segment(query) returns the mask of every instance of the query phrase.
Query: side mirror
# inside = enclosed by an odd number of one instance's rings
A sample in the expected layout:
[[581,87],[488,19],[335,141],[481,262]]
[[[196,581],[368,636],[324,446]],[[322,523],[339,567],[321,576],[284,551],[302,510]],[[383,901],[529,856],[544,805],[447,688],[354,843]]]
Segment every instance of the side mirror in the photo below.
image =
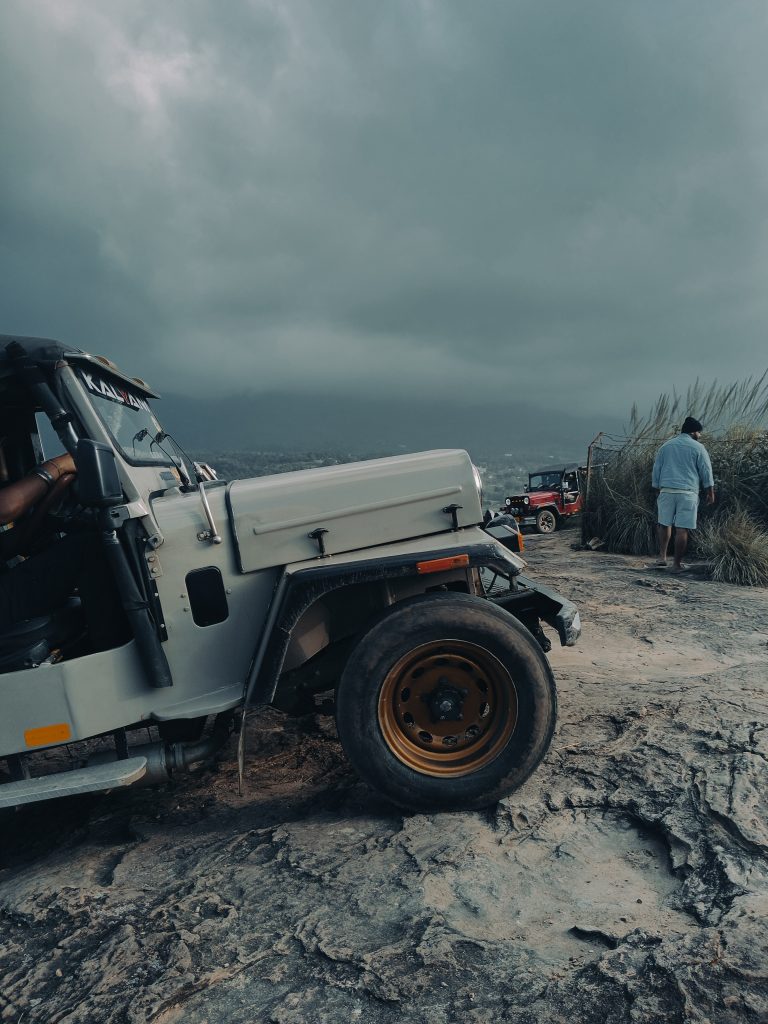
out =
[[79,498],[83,505],[104,508],[122,504],[124,500],[122,488],[117,470],[117,466],[114,451],[108,444],[88,439],[80,439],[77,445],[76,457],[78,492]]

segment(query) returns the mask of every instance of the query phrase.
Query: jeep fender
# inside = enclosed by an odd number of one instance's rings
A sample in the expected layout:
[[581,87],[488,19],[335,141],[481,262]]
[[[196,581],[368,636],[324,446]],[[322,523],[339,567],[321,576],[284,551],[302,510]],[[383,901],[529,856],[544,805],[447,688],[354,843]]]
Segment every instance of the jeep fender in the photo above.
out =
[[452,535],[453,544],[426,551],[423,541],[396,555],[382,555],[378,557],[336,562],[318,559],[312,564],[286,567],[277,581],[266,624],[253,659],[246,688],[244,706],[269,704],[273,700],[293,631],[305,611],[326,593],[355,584],[422,577],[424,563],[446,560],[449,567],[473,568],[488,566],[507,576],[517,575],[526,563],[478,530],[469,531],[471,539],[463,545],[461,534]]
[[552,512],[558,520],[563,516],[557,505],[548,503],[540,506],[535,506],[535,513],[546,510]]

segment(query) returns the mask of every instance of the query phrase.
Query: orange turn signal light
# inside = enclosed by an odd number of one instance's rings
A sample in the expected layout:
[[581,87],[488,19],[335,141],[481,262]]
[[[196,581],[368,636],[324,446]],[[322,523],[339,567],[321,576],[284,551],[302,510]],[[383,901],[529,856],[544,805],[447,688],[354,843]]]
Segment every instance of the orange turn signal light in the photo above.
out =
[[453,556],[430,560],[420,562],[416,564],[417,573],[424,574],[439,572],[455,568],[464,567],[469,564],[469,554],[461,554]]
[[35,747],[65,742],[71,738],[71,729],[69,723],[59,723],[26,730],[24,734],[25,743],[27,747]]

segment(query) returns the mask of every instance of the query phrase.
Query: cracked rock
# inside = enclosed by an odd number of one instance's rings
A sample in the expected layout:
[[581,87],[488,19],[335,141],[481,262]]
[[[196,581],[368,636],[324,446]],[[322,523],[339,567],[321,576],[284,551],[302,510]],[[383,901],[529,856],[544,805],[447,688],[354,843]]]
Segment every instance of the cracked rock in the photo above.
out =
[[560,722],[550,755],[521,791],[486,813],[405,816],[365,789],[344,760],[330,720],[290,720],[270,711],[252,721],[247,793],[237,795],[235,749],[226,750],[216,770],[206,768],[159,789],[87,797],[21,810],[3,834],[0,879],[0,1021],[29,1024],[214,1024],[364,1021],[368,1024],[488,1024],[634,1024],[658,1021],[733,1024],[768,1020],[768,711],[764,656],[768,592],[739,590],[691,578],[683,588],[640,578],[631,559],[574,550],[558,535],[532,540],[525,551],[536,577],[569,593],[568,579],[578,585],[584,633],[576,649],[553,649],[551,658],[560,693]]

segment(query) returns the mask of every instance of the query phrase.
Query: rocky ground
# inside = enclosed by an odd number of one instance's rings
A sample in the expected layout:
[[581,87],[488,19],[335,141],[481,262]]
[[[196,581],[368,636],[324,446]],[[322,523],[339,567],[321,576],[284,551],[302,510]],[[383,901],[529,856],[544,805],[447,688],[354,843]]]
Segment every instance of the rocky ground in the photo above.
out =
[[514,1022],[518,1024],[658,1022],[740,1022],[768,1020],[768,591],[727,588],[696,578],[645,570],[640,559],[571,550],[575,530],[528,541],[529,571],[578,602],[585,631],[576,649],[554,649],[551,658],[560,690],[560,723],[549,757],[520,792],[487,813],[404,816],[378,800],[351,774],[328,719],[285,720],[271,712],[252,724],[247,796],[238,797],[233,746],[213,767],[162,788],[29,807],[4,828],[0,881],[0,1019],[18,1024],[322,1022]]

